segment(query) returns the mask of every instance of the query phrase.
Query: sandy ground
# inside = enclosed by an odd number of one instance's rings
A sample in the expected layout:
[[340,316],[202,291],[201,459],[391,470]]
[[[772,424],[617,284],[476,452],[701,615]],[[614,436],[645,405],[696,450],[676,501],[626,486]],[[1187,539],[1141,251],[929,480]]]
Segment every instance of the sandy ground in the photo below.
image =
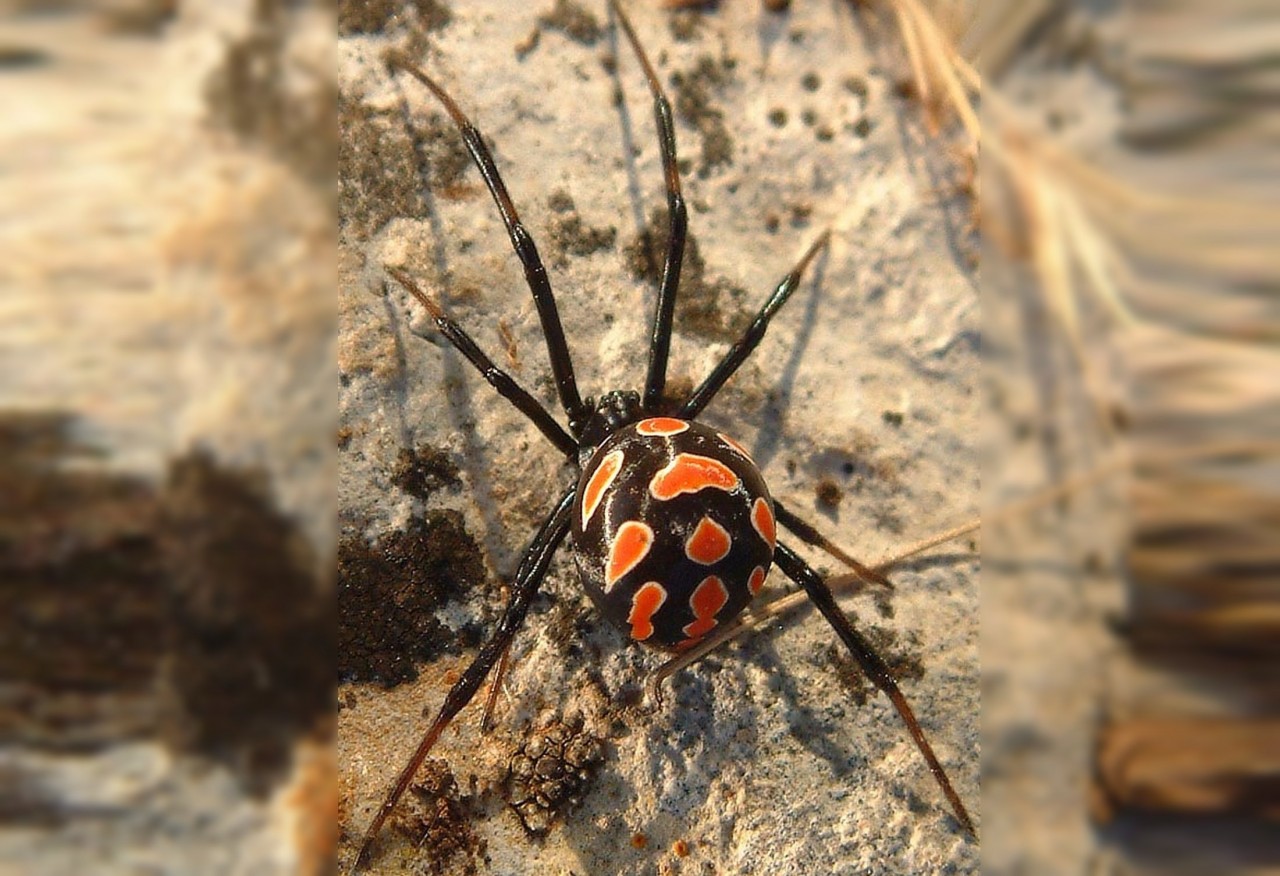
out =
[[[744,443],[758,460],[774,494],[867,562],[974,516],[978,507],[978,310],[963,198],[954,192],[946,149],[915,126],[869,38],[846,8],[799,2],[787,17],[768,16],[755,4],[726,4],[682,33],[646,3],[628,6],[666,87],[689,84],[700,127],[677,125],[692,235],[705,262],[705,312],[678,314],[671,373],[677,383],[697,380],[724,354],[729,340],[821,229],[834,225],[834,241],[754,356],[704,416]],[[457,779],[480,849],[443,863],[444,872],[545,873],[976,873],[980,848],[961,832],[887,700],[875,694],[860,705],[837,674],[833,632],[812,612],[736,644],[673,678],[666,707],[654,715],[618,705],[661,662],[594,618],[565,551],[514,646],[514,664],[491,735],[478,735],[478,705],[466,711],[435,751]],[[344,531],[372,541],[431,509],[457,509],[483,550],[492,581],[510,578],[526,540],[573,474],[534,430],[432,333],[419,307],[393,284],[384,295],[382,264],[402,266],[421,281],[504,367],[554,410],[537,318],[496,213],[473,169],[376,214],[357,196],[347,203],[342,282],[342,498]],[[583,393],[639,386],[653,287],[629,271],[628,248],[663,199],[650,106],[634,57],[605,31],[586,43],[539,19],[553,9],[476,1],[452,9],[452,21],[423,39],[393,22],[384,32],[347,34],[340,43],[341,92],[389,134],[402,131],[401,100],[406,101],[430,157],[448,159],[453,132],[430,119],[438,108],[416,82],[389,79],[379,59],[389,44],[410,50],[448,89],[491,141],[508,187],[548,261]],[[845,602],[861,623],[890,630],[890,652],[924,668],[903,686],[964,800],[979,821],[978,561],[974,543],[962,541],[896,573],[889,618],[867,597]],[[365,823],[469,651],[422,667],[418,681],[389,690],[359,682],[342,687],[339,736],[346,862]],[[581,713],[607,754],[582,803],[541,841],[528,839],[500,794],[507,760],[530,723]],[[434,491],[425,505],[391,485],[397,454],[409,447],[443,450],[460,472],[461,485]],[[429,854],[388,830],[372,873],[433,872]],[[447,625],[492,624],[500,603],[492,586],[449,605]],[[560,253],[566,193],[581,227],[617,235],[584,254]],[[385,176],[369,172],[358,190],[418,184],[394,166],[392,149],[357,151],[361,169],[384,159]],[[817,498],[824,480],[842,497],[837,508]],[[614,57],[627,102],[615,104]],[[788,589],[776,570],[765,593]],[[556,633],[569,621],[573,644]]]

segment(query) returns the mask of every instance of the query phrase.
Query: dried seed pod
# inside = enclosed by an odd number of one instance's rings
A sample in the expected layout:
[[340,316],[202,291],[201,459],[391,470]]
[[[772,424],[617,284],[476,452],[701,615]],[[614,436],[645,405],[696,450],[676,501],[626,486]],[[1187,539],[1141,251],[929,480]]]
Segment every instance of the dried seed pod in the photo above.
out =
[[510,757],[506,782],[506,799],[529,834],[537,836],[545,835],[559,816],[578,804],[597,766],[602,762],[604,754],[601,740],[583,729],[579,718],[567,723],[556,720],[533,731]]

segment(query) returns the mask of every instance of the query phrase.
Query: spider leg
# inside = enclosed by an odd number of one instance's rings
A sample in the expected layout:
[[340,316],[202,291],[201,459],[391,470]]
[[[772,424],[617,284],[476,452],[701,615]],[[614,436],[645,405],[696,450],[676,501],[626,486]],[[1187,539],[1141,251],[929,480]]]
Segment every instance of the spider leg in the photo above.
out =
[[591,412],[580,396],[567,343],[546,270],[531,236],[524,226],[502,180],[494,160],[479,131],[444,90],[422,70],[400,55],[392,54],[386,59],[391,68],[405,71],[426,86],[443,106],[458,129],[498,208],[514,249],[522,264],[526,280],[535,302],[548,348],[550,362],[561,403],[569,419],[572,431],[577,434]]
[[391,266],[386,266],[385,270],[424,306],[435,322],[438,329],[445,338],[468,359],[493,387],[531,420],[538,429],[569,458],[576,459],[578,447],[576,442],[538,401],[518,384],[508,373],[497,367],[460,326],[446,314],[437,302],[425,293],[406,272]]
[[882,573],[860,562],[824,536],[814,527],[791,512],[775,499],[774,508],[778,523],[807,544],[819,548],[846,565],[860,578],[867,583],[873,583],[892,590],[893,584]]
[[[704,656],[727,642],[761,626],[772,619],[779,618],[808,601],[809,606],[813,604],[806,592],[801,591],[774,598],[767,603],[749,605],[746,612],[724,627],[718,627],[693,646],[662,665],[651,676],[649,687],[650,699],[661,706],[660,686],[664,680],[676,672],[698,661]],[[967,523],[935,534],[911,544],[891,555],[881,558],[871,569],[873,574],[882,574],[921,552],[980,528],[981,520],[976,518]],[[867,581],[864,576],[855,573],[828,577],[825,582],[830,589],[858,592],[865,588]]]
[[484,645],[447,694],[439,711],[381,805],[365,834],[348,873],[354,876],[368,859],[373,845],[384,824],[411,783],[414,776],[432,748],[450,722],[472,699],[519,629],[540,586],[553,555],[567,533],[576,489],[575,485],[562,496],[553,512],[548,516],[527,548],[513,582],[512,596],[494,634]]
[[657,411],[662,399],[669,355],[674,309],[686,240],[687,214],[678,171],[676,145],[671,106],[647,57],[630,23],[616,0],[610,0],[610,8],[617,18],[642,67],[653,101],[653,110],[659,138],[666,191],[669,225],[667,249],[651,335],[648,370],[643,398],[643,409],[648,412]]
[[934,753],[910,707],[897,685],[886,663],[874,650],[868,640],[854,628],[848,618],[838,606],[830,590],[817,572],[787,546],[779,542],[775,548],[774,562],[789,577],[801,586],[818,609],[831,625],[857,661],[866,675],[889,697],[914,740],[962,827],[972,836],[976,836],[976,830],[967,811]]
[[786,302],[798,284],[806,268],[816,255],[829,241],[832,232],[828,229],[821,234],[787,275],[781,281],[742,336],[731,348],[724,358],[684,404],[677,415],[683,419],[694,419],[714,397],[723,385],[747,359],[763,338],[771,320]]

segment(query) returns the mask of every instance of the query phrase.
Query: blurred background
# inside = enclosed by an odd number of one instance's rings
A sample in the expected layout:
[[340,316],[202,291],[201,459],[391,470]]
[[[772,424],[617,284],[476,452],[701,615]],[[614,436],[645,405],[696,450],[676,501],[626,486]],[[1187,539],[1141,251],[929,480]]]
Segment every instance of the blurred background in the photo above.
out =
[[1268,4],[1034,3],[989,3],[960,41],[984,73],[981,165],[985,344],[993,419],[984,513],[984,861],[991,872],[1203,873],[1272,871],[1280,863],[1276,656],[1280,618],[1277,524],[1280,520],[1280,376],[1276,188],[1271,48],[1277,20]]
[[335,388],[333,10],[281,2],[6,2],[0,4],[0,99],[6,109],[0,151],[0,777],[0,873],[323,873],[332,855],[335,809],[331,744],[334,677]]

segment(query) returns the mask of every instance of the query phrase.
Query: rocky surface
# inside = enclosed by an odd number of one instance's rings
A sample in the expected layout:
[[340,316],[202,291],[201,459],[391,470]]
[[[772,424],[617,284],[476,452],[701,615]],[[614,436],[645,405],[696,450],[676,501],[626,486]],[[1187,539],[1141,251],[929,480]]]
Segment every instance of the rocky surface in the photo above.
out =
[[[450,684],[492,626],[523,546],[573,474],[541,436],[435,334],[421,307],[383,273],[384,264],[408,270],[494,358],[554,412],[555,399],[535,310],[492,203],[435,100],[407,75],[389,76],[382,57],[391,48],[407,53],[445,86],[489,141],[516,205],[546,258],[583,393],[640,386],[655,284],[649,248],[661,232],[662,180],[650,103],[633,54],[615,38],[603,5],[546,2],[516,10],[502,2],[392,4],[346,18],[339,53],[342,134],[342,546],[345,557],[382,553],[429,512],[458,510],[488,569],[461,582],[431,614],[444,629],[444,653],[397,687],[351,681],[339,693],[343,862]],[[754,356],[704,414],[754,453],[775,496],[869,563],[978,513],[979,323],[965,199],[945,144],[919,128],[886,63],[886,48],[847,7],[798,2],[781,17],[749,3],[675,14],[635,2],[627,7],[674,105],[691,235],[670,371],[674,392],[686,391],[712,367],[769,292],[822,229],[834,226],[834,238]],[[453,774],[455,792],[435,810],[465,814],[474,843],[451,852],[412,843],[422,834],[387,829],[371,872],[620,873],[977,872],[980,847],[961,832],[887,700],[854,682],[831,630],[811,611],[727,647],[670,680],[665,708],[652,713],[640,690],[660,660],[596,618],[563,551],[515,644],[510,679],[497,701],[495,730],[479,734],[480,702],[466,710],[433,753]],[[919,667],[902,684],[960,793],[979,818],[977,552],[962,540],[896,572],[892,599],[844,601],[899,665]],[[509,763],[532,727],[578,716],[604,742],[605,758],[572,808],[540,839],[529,837],[501,795]],[[446,462],[452,476],[404,481],[403,451]],[[788,589],[775,570],[764,593]]]

